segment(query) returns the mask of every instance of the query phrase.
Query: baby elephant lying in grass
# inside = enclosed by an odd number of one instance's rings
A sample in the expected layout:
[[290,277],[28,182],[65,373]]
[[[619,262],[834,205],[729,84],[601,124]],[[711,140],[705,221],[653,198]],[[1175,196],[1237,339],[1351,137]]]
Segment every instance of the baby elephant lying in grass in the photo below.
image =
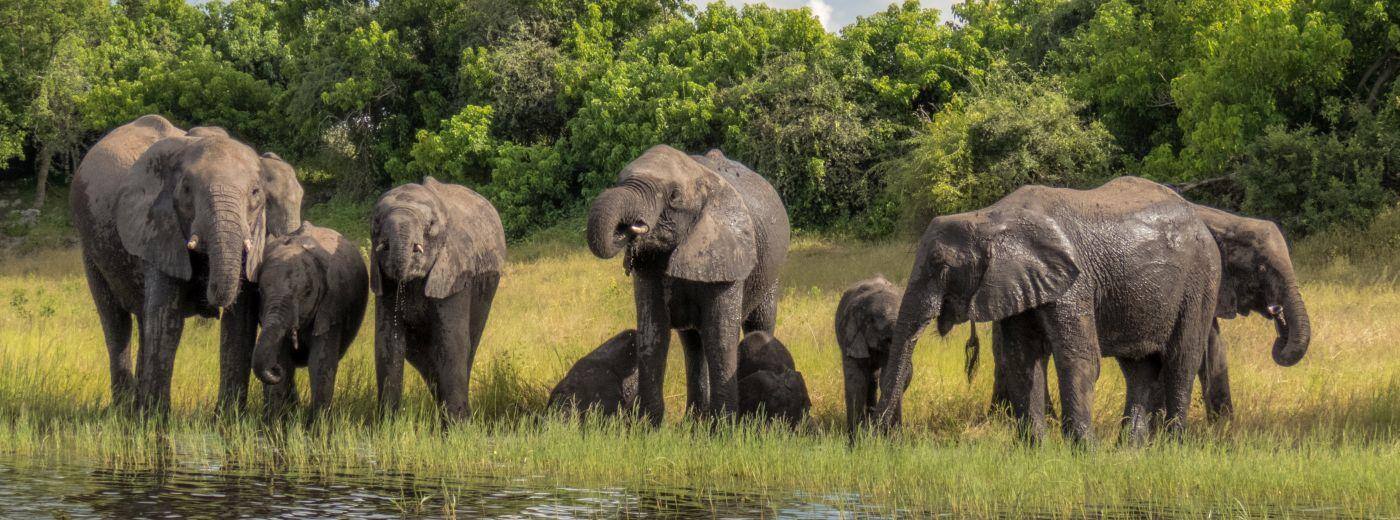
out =
[[595,413],[611,416],[631,409],[637,397],[638,367],[636,359],[635,329],[628,329],[610,339],[576,363],[550,393],[548,404],[551,409],[572,411],[580,415]]
[[785,421],[794,427],[810,410],[811,404],[805,382],[800,372],[796,370],[792,357],[787,348],[777,339],[766,331],[755,331],[745,336],[739,347],[739,359],[737,372],[739,395],[738,413],[742,416],[764,416]]
[[261,269],[259,288],[261,299],[260,323],[261,331],[254,353],[254,373],[265,385],[265,401],[269,415],[280,413],[296,403],[297,397],[293,374],[295,367],[309,367],[313,412],[321,412],[330,407],[338,364],[359,330],[367,303],[368,277],[365,263],[357,247],[337,232],[304,223],[299,231],[269,243]]
[[[635,341],[637,331],[628,329],[610,339],[578,361],[550,393],[548,404],[551,409],[572,412],[580,415],[597,414],[612,416],[632,409],[637,399],[638,370]],[[810,402],[802,375],[795,370],[791,356],[782,344],[766,332],[756,332],[747,336],[740,346],[740,358],[737,372],[739,391],[739,413],[743,415],[765,414],[795,424],[810,410]]]

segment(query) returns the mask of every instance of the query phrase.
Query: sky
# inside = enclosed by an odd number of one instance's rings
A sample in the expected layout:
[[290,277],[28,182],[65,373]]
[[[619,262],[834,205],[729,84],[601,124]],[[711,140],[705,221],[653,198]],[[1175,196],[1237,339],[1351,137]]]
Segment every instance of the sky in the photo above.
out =
[[[855,20],[857,16],[869,15],[886,9],[892,3],[903,0],[725,0],[731,4],[762,3],[781,8],[792,8],[809,7],[829,31],[835,31]],[[949,7],[959,0],[921,0],[922,6],[937,8],[942,13],[944,21],[950,18]],[[707,2],[696,2],[701,5]]]

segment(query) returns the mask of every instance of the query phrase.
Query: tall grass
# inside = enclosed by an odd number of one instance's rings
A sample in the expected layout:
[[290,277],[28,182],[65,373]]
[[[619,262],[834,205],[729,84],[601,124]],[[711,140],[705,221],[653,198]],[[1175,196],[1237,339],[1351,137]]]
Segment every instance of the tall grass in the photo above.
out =
[[[931,333],[919,344],[903,429],[887,438],[862,438],[849,445],[844,433],[841,369],[832,323],[837,298],[850,283],[880,272],[901,283],[912,265],[912,246],[905,242],[861,243],[802,236],[795,240],[784,276],[777,335],[789,346],[812,394],[812,419],[795,431],[752,423],[713,427],[685,421],[681,355],[668,359],[666,425],[656,430],[616,421],[575,424],[543,413],[545,395],[572,362],[633,321],[630,283],[617,262],[592,258],[570,226],[548,232],[513,248],[473,374],[473,421],[444,432],[437,427],[426,391],[414,372],[407,371],[405,410],[393,421],[375,422],[371,319],[343,361],[331,416],[314,427],[267,425],[254,418],[216,419],[217,322],[191,318],[177,357],[172,418],[163,429],[109,412],[107,357],[76,249],[40,251],[0,262],[0,453],[16,457],[72,457],[117,467],[196,461],[276,472],[335,473],[390,470],[435,478],[485,474],[542,475],[575,485],[687,488],[710,491],[849,493],[888,507],[973,514],[1035,512],[1059,517],[1109,511],[1137,511],[1274,515],[1320,508],[1343,515],[1400,515],[1400,356],[1400,292],[1386,263],[1399,246],[1400,217],[1385,217],[1369,230],[1318,237],[1296,245],[1295,257],[1314,324],[1312,349],[1303,363],[1289,369],[1274,365],[1268,352],[1274,329],[1261,319],[1241,318],[1225,324],[1237,417],[1229,425],[1211,426],[1193,409],[1188,438],[1135,450],[1114,446],[1124,382],[1112,361],[1105,362],[1094,400],[1096,433],[1104,442],[1079,451],[1054,438],[1035,448],[1016,443],[1005,420],[986,416],[991,371],[984,369],[970,385],[961,373],[965,325],[943,339]],[[257,382],[250,410],[260,410]]]

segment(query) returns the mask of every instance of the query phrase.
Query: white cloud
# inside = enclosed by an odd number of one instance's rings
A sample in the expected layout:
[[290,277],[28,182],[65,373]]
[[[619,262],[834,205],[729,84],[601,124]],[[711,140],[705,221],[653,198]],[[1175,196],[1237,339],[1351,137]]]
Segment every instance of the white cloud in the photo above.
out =
[[831,19],[833,11],[833,7],[822,0],[808,0],[806,5],[813,13],[825,28],[829,31],[837,29],[831,26]]
[[[755,3],[764,3],[774,7],[786,9],[808,7],[828,31],[838,31],[843,27],[855,21],[858,16],[867,16],[884,10],[894,3],[902,3],[904,0],[725,0],[732,5],[739,5]],[[919,0],[922,6],[939,10],[945,20],[951,20],[951,6],[964,0]],[[696,5],[705,5],[710,0],[695,0]]]

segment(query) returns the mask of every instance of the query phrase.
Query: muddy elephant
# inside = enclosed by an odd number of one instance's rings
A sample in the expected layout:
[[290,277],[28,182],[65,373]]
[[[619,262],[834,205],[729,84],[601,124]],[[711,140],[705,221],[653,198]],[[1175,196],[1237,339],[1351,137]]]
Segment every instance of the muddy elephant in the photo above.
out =
[[298,400],[294,378],[295,367],[309,368],[312,419],[328,409],[332,400],[339,362],[358,334],[368,299],[368,273],[358,247],[336,231],[303,223],[294,234],[273,239],[268,246],[259,276],[260,313],[259,318],[260,331],[254,353],[254,373],[264,384],[265,405],[270,416],[290,409]]
[[[1240,216],[1207,206],[1193,205],[1193,209],[1209,230],[1217,246],[1222,268],[1215,315],[1203,362],[1198,373],[1208,420],[1231,417],[1233,409],[1224,342],[1219,333],[1219,320],[1255,313],[1274,321],[1277,333],[1271,349],[1277,364],[1288,366],[1298,362],[1306,352],[1310,342],[1310,319],[1300,292],[1285,238],[1277,225],[1267,221]],[[994,341],[993,351],[996,362],[993,403],[1009,402],[1002,382],[1009,376],[1000,367],[1010,348],[1001,341]],[[1165,412],[1160,396],[1153,396],[1159,416]],[[1127,402],[1125,411],[1139,405]]]
[[491,310],[507,252],[501,219],[491,203],[472,190],[426,177],[422,184],[405,184],[386,192],[376,203],[372,217],[371,287],[377,298],[375,352],[377,390],[381,413],[398,410],[402,393],[403,367],[405,359],[422,375],[446,422],[456,422],[470,416],[468,397],[472,364]]
[[593,202],[588,215],[587,241],[592,253],[605,260],[624,252],[624,269],[632,275],[637,318],[640,410],[655,425],[664,418],[663,379],[671,329],[677,330],[683,347],[687,377],[687,409],[701,416],[733,414],[738,401],[738,381],[735,377],[741,332],[772,331],[776,322],[779,272],[785,261],[790,231],[785,208],[776,191],[763,177],[715,150],[699,156],[689,156],[668,146],[653,146],[621,170],[617,185],[602,192]]
[[550,393],[547,406],[556,410],[568,410],[581,416],[594,413],[611,416],[626,412],[632,409],[636,401],[637,389],[636,330],[628,329],[611,338],[575,363]]
[[[1116,357],[1128,374],[1128,402],[1150,393],[1160,374],[1169,431],[1181,431],[1193,381],[1202,361],[1215,308],[1221,267],[1214,240],[1189,203],[1168,188],[1143,179],[1122,176],[1090,191],[1026,185],[983,210],[934,218],[922,236],[896,324],[892,369],[882,376],[878,421],[888,427],[900,404],[904,383],[910,375],[913,349],[922,330],[936,318],[940,335],[964,321],[1001,321],[1013,351],[1006,357],[1011,407],[1023,436],[1039,440],[1044,430],[1045,365],[1053,355],[1060,389],[1063,435],[1076,442],[1092,441],[1091,403],[1101,357]],[[1152,409],[1140,407],[1129,412],[1134,425],[1144,424]],[[1301,352],[1287,351],[1285,357],[1301,356]]]
[[[87,281],[103,328],[108,351],[114,404],[133,403],[138,410],[162,414],[168,410],[174,361],[186,317],[197,314],[208,317],[221,316],[219,406],[222,411],[240,411],[245,404],[256,325],[256,297],[249,284],[255,281],[269,231],[265,210],[270,201],[300,209],[300,186],[292,194],[265,184],[259,154],[217,127],[203,127],[190,134],[157,115],[148,115],[108,132],[85,156],[75,173],[70,203],[74,223],[80,238]],[[134,369],[129,351],[133,315],[138,323],[140,344]]]
[[759,330],[747,334],[740,343],[736,377],[738,381],[738,414],[742,417],[757,417],[780,420],[794,427],[808,414],[811,404],[806,385],[801,373],[797,371],[791,355],[786,346],[766,331]]
[[[880,376],[888,362],[903,291],[881,276],[856,282],[846,290],[839,301],[834,320],[837,342],[841,350],[848,433],[853,434],[867,419],[873,411],[877,401]],[[899,422],[900,410],[895,410],[894,424]]]

